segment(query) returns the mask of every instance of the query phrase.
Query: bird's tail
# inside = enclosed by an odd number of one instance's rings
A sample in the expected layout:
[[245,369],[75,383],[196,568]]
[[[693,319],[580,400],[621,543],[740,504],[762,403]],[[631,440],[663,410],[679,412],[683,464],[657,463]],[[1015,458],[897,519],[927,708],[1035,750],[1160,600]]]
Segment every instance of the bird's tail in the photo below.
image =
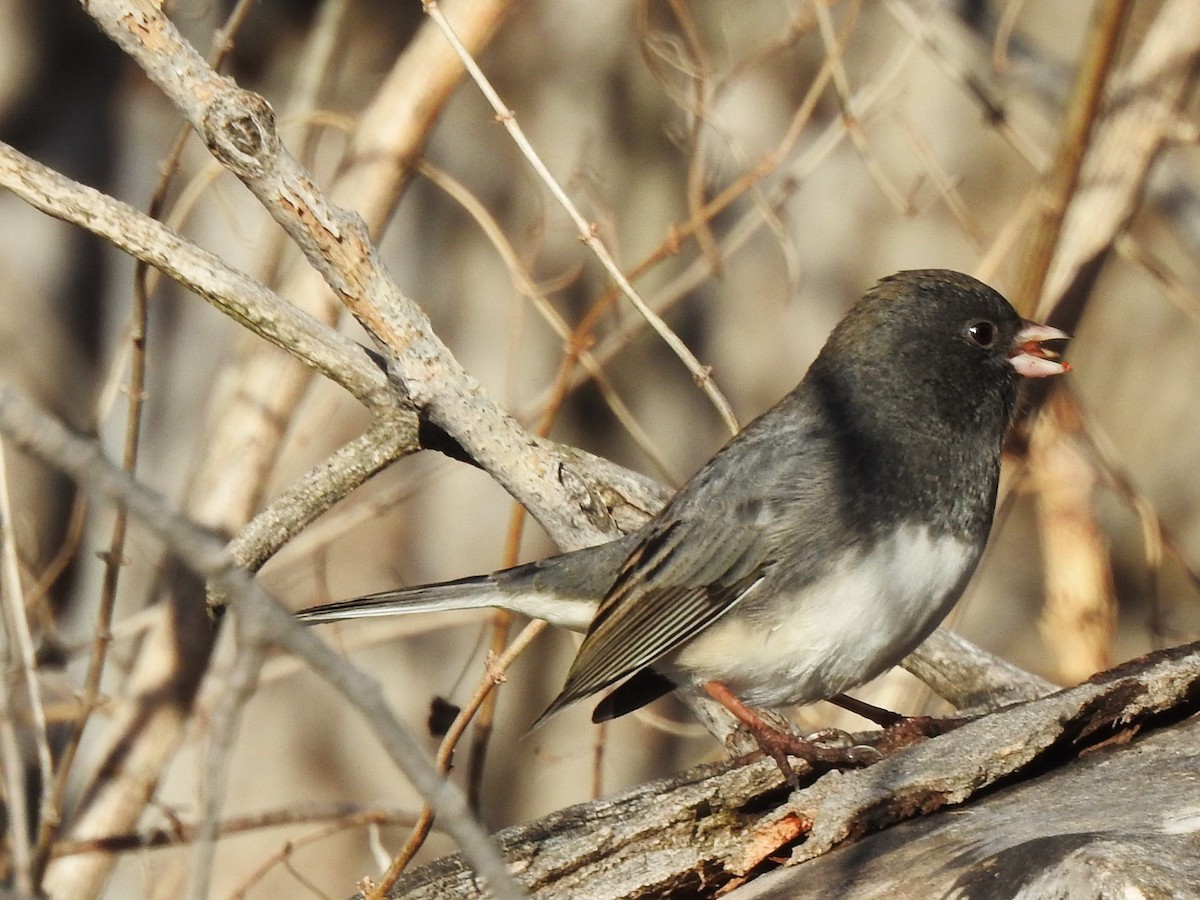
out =
[[490,576],[475,576],[454,581],[391,590],[307,608],[296,613],[297,619],[309,624],[319,624],[352,619],[493,607],[510,608]]
[[474,576],[452,581],[392,590],[308,608],[295,613],[298,619],[309,625],[372,617],[487,608],[498,608],[545,620],[556,626],[583,632],[595,613],[599,598],[587,584],[577,585],[564,578],[555,563],[564,557],[558,557],[479,576]]

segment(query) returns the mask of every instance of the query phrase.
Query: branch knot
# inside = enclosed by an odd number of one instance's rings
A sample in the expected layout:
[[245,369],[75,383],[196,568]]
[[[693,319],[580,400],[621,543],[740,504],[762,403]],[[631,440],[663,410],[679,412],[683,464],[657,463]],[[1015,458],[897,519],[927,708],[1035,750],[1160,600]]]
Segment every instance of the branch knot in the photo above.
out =
[[265,99],[256,93],[240,89],[218,94],[206,110],[202,124],[202,138],[217,160],[237,175],[244,178],[260,177],[269,169],[280,150],[281,145],[276,129],[273,109]]

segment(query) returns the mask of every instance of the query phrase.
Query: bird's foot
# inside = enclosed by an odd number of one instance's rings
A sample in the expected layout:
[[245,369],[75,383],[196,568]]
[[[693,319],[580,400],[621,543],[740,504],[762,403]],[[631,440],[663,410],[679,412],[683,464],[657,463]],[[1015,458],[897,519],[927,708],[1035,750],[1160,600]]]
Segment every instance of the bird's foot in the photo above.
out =
[[883,757],[874,747],[857,744],[847,733],[830,729],[806,739],[779,729],[768,723],[754,710],[745,704],[720,682],[712,681],[704,685],[706,692],[730,711],[755,739],[764,754],[775,761],[792,789],[798,787],[798,779],[788,757],[797,758],[805,762],[811,770],[861,767],[877,761]]
[[800,759],[813,771],[836,768],[858,768],[867,766],[883,758],[882,754],[873,747],[856,743],[850,734],[833,729],[826,729],[807,738],[784,732],[762,723],[764,727],[750,729],[764,754],[774,760],[792,789],[797,789],[799,782],[790,759]]

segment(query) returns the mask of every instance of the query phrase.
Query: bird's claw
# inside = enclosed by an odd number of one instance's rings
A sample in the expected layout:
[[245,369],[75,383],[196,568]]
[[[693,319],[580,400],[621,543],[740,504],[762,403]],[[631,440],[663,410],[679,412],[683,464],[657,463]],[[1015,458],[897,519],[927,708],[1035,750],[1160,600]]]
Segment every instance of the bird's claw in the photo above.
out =
[[864,767],[869,766],[882,760],[885,756],[877,748],[864,744],[860,744],[850,747],[846,752],[846,759],[848,763],[856,767]]
[[754,733],[763,754],[774,760],[791,788],[795,790],[799,785],[799,780],[791,762],[792,758],[801,760],[813,771],[825,769],[866,767],[882,759],[884,755],[869,745],[856,744],[850,734],[834,729],[829,729],[816,733],[807,739],[772,729],[763,729]]
[[830,754],[829,762],[852,767],[861,767],[870,765],[883,759],[884,755],[876,748],[867,744],[857,743],[854,736],[840,729],[827,728],[811,734],[807,740],[822,751]]
[[855,746],[854,738],[843,730],[831,727],[822,729],[811,734],[808,739],[814,745],[832,750],[848,750]]

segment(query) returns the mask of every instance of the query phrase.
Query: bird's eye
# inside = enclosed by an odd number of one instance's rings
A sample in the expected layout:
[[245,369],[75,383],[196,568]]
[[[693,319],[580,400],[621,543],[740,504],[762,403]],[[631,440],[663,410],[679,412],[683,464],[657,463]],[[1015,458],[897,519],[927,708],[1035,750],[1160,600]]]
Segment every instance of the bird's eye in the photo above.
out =
[[995,324],[986,320],[980,320],[969,325],[965,331],[970,340],[978,346],[984,348],[988,348],[992,346],[995,340],[997,329]]

